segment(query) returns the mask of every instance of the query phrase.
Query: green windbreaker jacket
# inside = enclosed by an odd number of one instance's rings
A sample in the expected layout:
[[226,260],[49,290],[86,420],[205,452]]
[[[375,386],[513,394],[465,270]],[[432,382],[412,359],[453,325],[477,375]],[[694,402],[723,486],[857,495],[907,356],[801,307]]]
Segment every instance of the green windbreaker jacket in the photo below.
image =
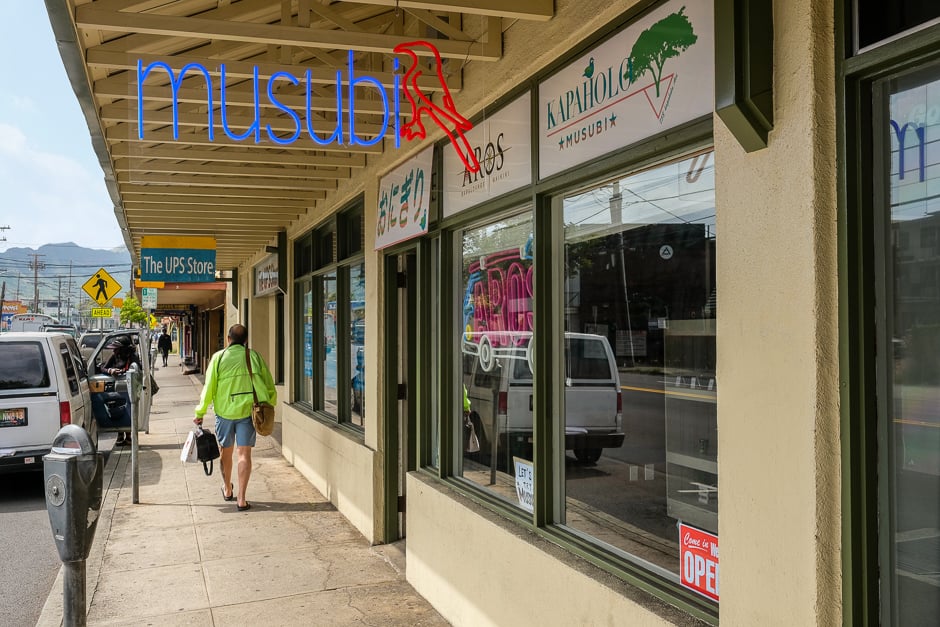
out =
[[[238,344],[233,344],[222,351],[216,352],[209,362],[200,401],[195,410],[195,416],[202,419],[210,404],[214,404],[214,411],[217,417],[234,420],[249,417],[254,400],[245,357],[245,346]],[[256,351],[251,351],[251,364],[254,386],[259,402],[266,402],[276,406],[277,396],[274,381],[262,357]]]

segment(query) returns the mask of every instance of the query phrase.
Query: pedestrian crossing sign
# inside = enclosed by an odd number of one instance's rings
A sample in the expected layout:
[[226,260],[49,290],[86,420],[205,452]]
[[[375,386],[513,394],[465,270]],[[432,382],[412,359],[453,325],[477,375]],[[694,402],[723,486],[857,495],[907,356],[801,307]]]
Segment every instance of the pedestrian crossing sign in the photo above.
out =
[[90,277],[84,284],[82,288],[88,295],[100,305],[104,305],[113,297],[119,293],[122,287],[104,268],[101,268]]

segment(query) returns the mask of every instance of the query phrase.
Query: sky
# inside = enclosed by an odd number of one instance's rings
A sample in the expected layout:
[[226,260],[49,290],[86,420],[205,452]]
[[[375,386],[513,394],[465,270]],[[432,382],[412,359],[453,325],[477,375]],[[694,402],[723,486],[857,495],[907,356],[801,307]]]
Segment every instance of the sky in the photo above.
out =
[[0,251],[13,247],[37,248],[48,243],[72,242],[88,248],[109,249],[123,247],[124,243],[91,141],[89,131],[59,55],[44,3],[40,0],[4,0],[4,18],[0,23],[0,108],[0,226],[9,226],[10,230],[0,231]]

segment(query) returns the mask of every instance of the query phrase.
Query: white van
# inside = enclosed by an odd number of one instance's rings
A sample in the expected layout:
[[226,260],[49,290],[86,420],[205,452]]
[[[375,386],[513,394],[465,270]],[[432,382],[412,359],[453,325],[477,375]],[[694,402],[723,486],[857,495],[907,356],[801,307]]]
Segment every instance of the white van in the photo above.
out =
[[[464,338],[464,354],[473,357],[469,378],[465,382],[475,428],[480,440],[481,451],[486,457],[495,436],[502,454],[531,458],[533,401],[531,332],[516,332],[511,338],[466,334]],[[622,397],[616,361],[608,340],[600,335],[566,332],[565,448],[572,451],[582,463],[595,463],[601,456],[604,448],[618,448],[623,445]]]
[[17,314],[11,317],[9,331],[21,332],[32,331],[42,331],[44,326],[49,325],[58,325],[59,321],[55,318],[47,314],[31,313],[25,314]]
[[0,335],[0,473],[24,470],[42,470],[42,456],[50,452],[52,442],[61,427],[67,424],[77,424],[87,430],[93,442],[97,445],[97,425],[93,419],[87,372],[75,339],[63,333],[25,332],[11,333]]

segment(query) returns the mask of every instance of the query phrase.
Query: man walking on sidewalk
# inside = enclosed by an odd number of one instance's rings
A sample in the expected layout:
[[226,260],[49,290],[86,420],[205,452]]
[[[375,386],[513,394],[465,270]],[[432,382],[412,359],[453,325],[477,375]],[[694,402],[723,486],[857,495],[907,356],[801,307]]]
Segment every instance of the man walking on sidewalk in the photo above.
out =
[[162,356],[162,364],[165,368],[168,364],[168,354],[172,348],[172,338],[168,333],[166,328],[164,325],[162,333],[158,339],[157,347]]
[[[276,405],[276,388],[268,368],[260,354],[247,348],[247,327],[236,323],[229,330],[227,348],[214,354],[208,365],[200,402],[195,409],[195,424],[201,425],[209,404],[213,403],[216,416],[216,435],[220,444],[223,481],[222,496],[224,500],[231,501],[236,499],[231,481],[233,448],[237,446],[238,458],[237,476],[239,483],[237,497],[237,509],[242,512],[251,508],[245,497],[251,471],[251,451],[256,441],[256,433],[251,420],[251,411],[254,401],[253,386],[259,401]],[[246,350],[251,358],[251,377],[247,363]]]

